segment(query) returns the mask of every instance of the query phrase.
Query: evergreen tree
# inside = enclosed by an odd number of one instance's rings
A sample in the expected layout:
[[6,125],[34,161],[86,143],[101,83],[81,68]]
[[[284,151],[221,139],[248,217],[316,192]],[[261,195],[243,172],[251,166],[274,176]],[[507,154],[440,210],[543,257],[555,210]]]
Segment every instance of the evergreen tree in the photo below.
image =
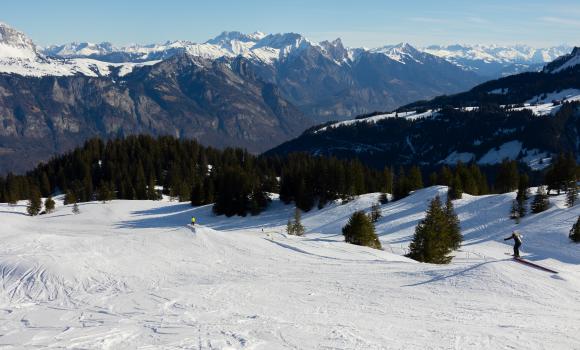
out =
[[462,197],[463,191],[460,177],[458,175],[454,176],[448,189],[448,192],[447,197],[453,200],[461,199]]
[[439,184],[439,177],[437,173],[436,172],[432,172],[429,176],[429,182],[430,186],[435,186]]
[[518,219],[524,218],[527,213],[527,211],[526,204],[527,204],[526,200],[526,196],[525,194],[527,189],[523,190],[519,189],[516,195],[516,205],[517,215]]
[[387,193],[381,193],[380,197],[379,198],[379,203],[385,205],[383,204],[387,204],[389,202]]
[[155,179],[152,177],[150,177],[147,187],[147,199],[152,200],[160,200],[162,197],[160,193],[156,190],[155,185]]
[[552,190],[557,191],[558,196],[562,191],[566,191],[569,183],[577,178],[577,166],[573,152],[566,155],[561,154],[557,157],[550,168],[546,173],[545,182],[548,188],[547,192],[549,195]]
[[579,216],[576,222],[573,226],[569,234],[569,237],[573,242],[580,243],[580,218]]
[[361,211],[357,211],[352,215],[347,224],[343,227],[342,231],[346,242],[357,245],[366,246],[377,249],[381,249],[382,248],[379,240],[375,232],[374,226],[370,219]]
[[463,240],[463,237],[461,233],[460,222],[455,210],[451,199],[448,195],[447,198],[445,208],[445,215],[447,220],[449,231],[450,243],[453,250],[459,249]]
[[518,193],[521,193],[521,195],[524,200],[528,200],[530,195],[529,190],[529,176],[524,173],[519,175],[518,189]]
[[409,191],[414,191],[423,188],[423,182],[422,178],[421,169],[417,166],[412,166],[409,172],[408,181],[408,183],[407,181]]
[[517,162],[505,159],[500,165],[498,171],[496,178],[495,188],[501,193],[505,193],[510,192],[518,188],[519,182],[519,174],[517,166]]
[[520,221],[518,201],[513,199],[512,204],[510,211],[510,219],[511,219],[515,220],[518,225]]
[[406,176],[405,171],[403,167],[400,167],[399,170],[398,175],[396,178],[396,180],[393,191],[393,198],[394,200],[398,200],[404,198],[409,195],[410,190],[409,187],[409,182]]
[[102,182],[99,186],[97,192],[97,200],[103,202],[101,203],[105,203],[114,199],[114,192],[110,184],[106,182]]
[[386,168],[383,170],[383,174],[384,180],[383,178],[384,184],[384,189],[380,190],[383,192],[392,194],[393,192],[393,187],[394,177],[393,172],[391,168]]
[[454,176],[451,170],[448,166],[443,166],[440,171],[438,175],[438,184],[441,185],[447,186],[451,186],[451,183],[454,178]]
[[568,207],[573,207],[575,204],[577,200],[578,194],[578,188],[576,179],[573,179],[575,180],[569,182],[568,185],[566,192],[566,203]]
[[446,264],[450,262],[452,257],[448,256],[452,250],[459,246],[461,241],[460,232],[458,235],[459,223],[457,218],[452,218],[453,208],[451,203],[447,208],[444,208],[438,195],[430,203],[426,213],[426,217],[420,221],[415,230],[413,240],[410,245],[410,250],[408,257],[418,261],[430,263],[442,264]]
[[372,205],[371,210],[369,217],[371,220],[371,222],[375,223],[380,219],[381,215],[380,204],[378,203],[376,203]]
[[296,208],[295,209],[294,216],[293,231],[295,235],[300,236],[304,235],[305,231],[305,229],[301,222],[301,213],[300,209]]
[[36,186],[34,186],[30,189],[29,193],[29,197],[27,207],[27,213],[31,216],[35,216],[39,214],[41,210],[42,206],[41,196],[40,192]]
[[49,196],[51,192],[51,188],[49,179],[46,173],[47,172],[43,172],[40,179],[40,189],[41,195],[48,196]]
[[301,220],[301,211],[299,208],[295,208],[293,221],[289,220],[288,219],[287,228],[287,233],[290,235],[303,236],[305,232],[305,227],[302,225]]
[[10,172],[7,177],[5,187],[6,187],[5,194],[5,199],[7,203],[12,205],[16,204],[19,198],[23,195],[19,193],[18,189],[17,182],[14,177]]
[[74,192],[70,189],[66,191],[64,198],[64,204],[66,205],[70,204],[75,203],[77,202],[77,198]]
[[548,209],[549,207],[549,198],[545,190],[545,186],[539,186],[533,200],[531,205],[531,209],[532,213],[539,213],[544,211]]
[[54,211],[55,207],[55,203],[51,196],[47,197],[44,203],[44,205],[46,213],[50,213]]

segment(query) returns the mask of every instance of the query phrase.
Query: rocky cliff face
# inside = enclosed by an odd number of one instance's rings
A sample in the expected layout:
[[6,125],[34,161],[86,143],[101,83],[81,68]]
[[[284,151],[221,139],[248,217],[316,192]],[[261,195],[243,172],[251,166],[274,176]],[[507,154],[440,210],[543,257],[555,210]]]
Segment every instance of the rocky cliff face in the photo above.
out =
[[212,60],[179,55],[157,65],[142,67],[121,78],[76,76],[31,78],[14,75],[0,75],[0,168],[1,172],[23,170],[55,153],[64,151],[93,136],[108,137],[139,133],[194,138],[205,144],[218,147],[241,146],[257,153],[297,135],[312,122],[282,97],[276,87],[258,79],[250,64],[244,58]]

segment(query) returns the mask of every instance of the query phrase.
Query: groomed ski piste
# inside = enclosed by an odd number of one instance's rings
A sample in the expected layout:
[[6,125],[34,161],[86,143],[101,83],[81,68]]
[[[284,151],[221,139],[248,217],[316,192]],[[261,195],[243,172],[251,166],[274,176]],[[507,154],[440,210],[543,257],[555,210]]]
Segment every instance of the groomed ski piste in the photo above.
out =
[[[321,210],[314,209],[302,216],[308,233],[302,237],[286,236],[283,229],[294,208],[274,200],[267,211],[256,217],[215,217],[208,206],[193,208],[188,204],[165,201],[122,201],[81,203],[78,216],[59,201],[55,213],[34,217],[26,216],[24,201],[15,206],[0,203],[0,349],[472,349],[580,349],[580,246],[569,241],[568,232],[580,213],[580,205],[566,209],[563,196],[552,197],[549,211],[527,216],[517,225],[507,217],[515,193],[474,197],[467,195],[455,202],[465,242],[450,265],[421,264],[404,257],[416,225],[423,216],[429,200],[438,194],[445,198],[445,187],[432,187],[415,192],[405,199],[382,206],[377,229],[384,251],[346,244],[340,231],[354,210],[369,210],[379,194],[363,195],[346,204],[334,203]],[[524,235],[523,258],[558,271],[555,275],[516,262],[505,253],[511,252],[511,241],[503,241],[515,228]],[[186,225],[193,214],[199,224],[194,231]]]

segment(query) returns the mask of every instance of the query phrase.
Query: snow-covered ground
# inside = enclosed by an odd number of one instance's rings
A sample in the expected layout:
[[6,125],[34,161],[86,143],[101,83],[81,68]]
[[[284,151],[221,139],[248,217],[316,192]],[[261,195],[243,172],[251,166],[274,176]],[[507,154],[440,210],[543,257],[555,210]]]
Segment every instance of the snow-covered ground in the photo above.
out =
[[[384,252],[342,243],[341,228],[354,210],[367,209],[377,200],[379,194],[369,194],[343,205],[336,204],[304,214],[303,221],[308,231],[304,237],[289,237],[283,234],[284,226],[294,209],[275,200],[267,211],[258,217],[214,217],[209,206],[194,208],[185,203],[138,201],[80,204],[81,214],[73,215],[70,207],[59,205],[54,213],[36,217],[23,216],[25,207],[0,204],[0,349],[64,348],[77,349],[421,349],[579,349],[580,339],[580,246],[570,242],[566,235],[580,213],[580,206],[570,209],[563,207],[563,196],[552,198],[552,207],[546,212],[526,217],[518,226],[506,218],[514,194],[474,197],[466,195],[456,203],[466,241],[451,265],[439,266],[418,263],[403,257],[417,222],[422,217],[429,199],[446,191],[442,186],[420,190],[403,200],[382,206],[382,217],[377,226]],[[523,256],[561,272],[555,275],[519,264],[506,255],[512,248],[501,239],[516,228],[524,234]],[[194,231],[185,226],[193,214],[201,225]]]
[[375,123],[382,120],[386,119],[397,118],[401,118],[409,120],[415,120],[424,118],[428,118],[436,116],[439,110],[428,110],[424,112],[413,111],[405,112],[395,112],[383,114],[375,115],[370,117],[347,120],[339,122],[334,123],[325,127],[323,127],[315,131],[315,133],[327,131],[330,128],[335,128],[343,126],[349,126],[361,123]]

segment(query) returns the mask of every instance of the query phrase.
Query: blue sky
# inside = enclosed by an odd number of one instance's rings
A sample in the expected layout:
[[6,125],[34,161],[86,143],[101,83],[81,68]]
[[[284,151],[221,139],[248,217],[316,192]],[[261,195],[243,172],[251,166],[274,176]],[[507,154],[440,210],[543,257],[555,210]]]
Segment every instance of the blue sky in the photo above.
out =
[[539,47],[564,43],[580,45],[580,0],[486,0],[450,0],[446,1],[408,0],[401,1],[359,0],[344,1],[338,0],[288,0],[284,1],[248,0],[167,0],[161,1],[139,0],[88,0],[9,0],[1,5],[0,20],[25,32],[36,42],[41,45],[74,41],[110,41],[116,44],[160,42],[179,39],[203,42],[225,30],[236,30],[244,32],[262,31],[267,33],[294,32],[303,34],[316,41],[341,37],[347,46],[356,47],[362,46],[371,47],[408,41],[413,45],[464,43],[501,44],[521,43]]

